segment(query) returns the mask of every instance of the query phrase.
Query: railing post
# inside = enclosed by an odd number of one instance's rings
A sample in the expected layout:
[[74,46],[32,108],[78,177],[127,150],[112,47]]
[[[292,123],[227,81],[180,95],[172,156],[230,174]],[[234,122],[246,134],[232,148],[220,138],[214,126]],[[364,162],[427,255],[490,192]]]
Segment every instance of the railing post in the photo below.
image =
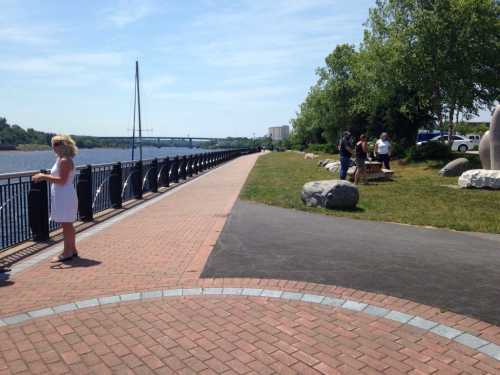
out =
[[163,164],[160,169],[160,173],[159,178],[160,186],[168,187],[170,183],[170,179],[169,172],[170,174],[171,163],[169,157],[166,157],[163,162]]
[[187,157],[185,156],[183,156],[180,163],[180,179],[186,180],[187,176],[186,175]]
[[142,161],[137,161],[134,165],[132,169],[132,174],[131,178],[132,186],[132,191],[135,199],[142,199],[143,191],[142,186],[143,172],[143,168]]
[[92,203],[93,199],[92,192],[92,166],[88,164],[85,168],[80,171],[78,178],[77,187],[78,205],[78,209],[79,215],[81,220],[85,222],[89,222],[93,220],[93,212]]
[[199,168],[200,172],[204,171],[207,168],[206,163],[206,153],[202,153],[204,154],[201,154]]
[[113,164],[110,176],[109,187],[109,191],[111,206],[115,209],[122,208],[122,173],[121,162],[116,162],[118,163]]
[[194,157],[193,155],[189,155],[187,158],[187,165],[186,172],[188,177],[192,177],[193,175],[193,169]]
[[172,167],[172,171],[171,178],[173,182],[178,183],[179,181],[179,157],[177,156],[175,156],[173,160]]
[[198,174],[200,172],[201,156],[200,154],[196,154],[194,157],[194,173]]
[[[42,181],[40,182],[31,182],[30,190],[28,194],[28,215],[29,223],[33,236],[34,241],[47,241],[49,238],[49,214],[48,191],[48,181]],[[47,171],[41,170],[42,173],[48,173]]]
[[158,168],[158,159],[154,158],[152,161],[149,172],[148,177],[148,181],[150,188],[151,192],[155,193],[158,192],[158,182],[157,178]]
[[196,154],[194,155],[193,156],[193,161],[192,168],[193,174],[198,174],[199,169],[198,165],[199,161],[199,156],[200,155]]
[[213,152],[210,152],[206,154],[206,165],[205,169],[210,169],[213,165],[212,166],[213,156]]

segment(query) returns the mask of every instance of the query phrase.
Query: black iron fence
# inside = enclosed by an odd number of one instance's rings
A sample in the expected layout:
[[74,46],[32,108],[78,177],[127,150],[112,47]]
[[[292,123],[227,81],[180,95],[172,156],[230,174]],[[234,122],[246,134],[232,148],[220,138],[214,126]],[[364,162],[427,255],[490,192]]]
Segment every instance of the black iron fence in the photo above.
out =
[[[78,198],[78,219],[85,222],[92,221],[95,214],[110,209],[120,209],[123,203],[132,199],[141,199],[146,192],[157,192],[159,188],[168,186],[190,178],[199,173],[242,155],[257,152],[257,149],[236,149],[227,151],[206,152],[197,154],[139,161],[120,162],[107,164],[80,166],[76,168],[74,182]],[[32,181],[32,176],[39,171],[29,171],[17,173],[0,174],[0,251],[28,240],[45,241],[49,239],[50,232],[58,228],[59,224],[50,220],[50,184],[45,181],[36,183]]]

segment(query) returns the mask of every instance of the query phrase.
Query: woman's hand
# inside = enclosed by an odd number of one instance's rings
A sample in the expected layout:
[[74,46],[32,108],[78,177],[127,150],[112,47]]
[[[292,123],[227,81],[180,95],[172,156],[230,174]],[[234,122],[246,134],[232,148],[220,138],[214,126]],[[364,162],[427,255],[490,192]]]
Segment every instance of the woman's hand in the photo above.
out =
[[32,180],[35,182],[40,182],[45,180],[46,179],[46,175],[42,173],[38,173],[32,176]]

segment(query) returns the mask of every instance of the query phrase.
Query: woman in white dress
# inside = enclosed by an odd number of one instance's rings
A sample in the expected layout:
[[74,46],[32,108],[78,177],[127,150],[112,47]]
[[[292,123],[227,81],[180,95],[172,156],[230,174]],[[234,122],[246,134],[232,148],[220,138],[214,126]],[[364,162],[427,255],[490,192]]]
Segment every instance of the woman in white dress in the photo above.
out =
[[64,243],[64,251],[52,260],[58,262],[68,260],[78,255],[75,242],[75,231],[72,223],[77,219],[78,204],[76,191],[73,183],[75,170],[74,166],[73,159],[77,152],[77,148],[75,142],[70,136],[64,135],[57,135],[52,138],[51,142],[54,153],[57,155],[57,159],[49,174],[39,173],[32,177],[35,182],[42,181],[47,181],[51,183],[51,215],[50,219],[55,222],[60,223],[63,229]]

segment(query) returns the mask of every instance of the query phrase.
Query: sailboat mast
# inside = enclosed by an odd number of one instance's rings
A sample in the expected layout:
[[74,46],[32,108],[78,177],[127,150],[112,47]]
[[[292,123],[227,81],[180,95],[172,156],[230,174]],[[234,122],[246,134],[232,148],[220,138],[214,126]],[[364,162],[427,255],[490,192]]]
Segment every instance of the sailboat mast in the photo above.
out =
[[136,104],[137,84],[137,80],[134,80],[134,98],[133,115],[133,119],[132,138],[132,155],[131,159],[132,161],[134,160],[135,144],[135,133],[136,113]]
[[140,98],[140,94],[139,73],[139,68],[138,61],[136,61],[136,75],[137,95],[138,115],[139,136],[139,142],[140,160],[142,161],[143,156],[142,149],[142,130],[141,117]]

